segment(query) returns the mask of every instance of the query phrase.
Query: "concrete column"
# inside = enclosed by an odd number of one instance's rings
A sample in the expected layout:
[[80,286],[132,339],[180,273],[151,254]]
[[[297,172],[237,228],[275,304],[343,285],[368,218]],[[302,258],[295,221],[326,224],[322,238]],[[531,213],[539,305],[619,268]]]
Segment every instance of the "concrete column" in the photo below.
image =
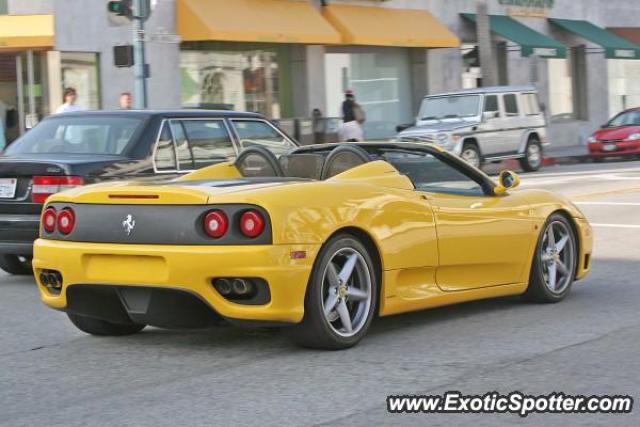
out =
[[310,117],[313,109],[318,108],[326,115],[325,107],[326,103],[325,68],[324,58],[325,52],[325,47],[316,45],[292,45],[291,66],[291,81],[293,96],[293,108],[294,116],[299,117]]
[[46,85],[48,92],[48,111],[52,113],[63,103],[63,95],[61,65],[61,56],[59,51],[49,51],[46,53],[47,73],[47,85]]
[[417,115],[423,97],[428,94],[428,85],[429,87],[427,60],[428,58],[428,50],[423,48],[414,48],[410,50],[410,71],[412,95],[412,111],[414,115]]
[[460,90],[462,86],[462,81],[461,76],[463,64],[460,49],[456,48],[444,48],[440,49],[427,49],[427,68],[428,90],[429,94]]

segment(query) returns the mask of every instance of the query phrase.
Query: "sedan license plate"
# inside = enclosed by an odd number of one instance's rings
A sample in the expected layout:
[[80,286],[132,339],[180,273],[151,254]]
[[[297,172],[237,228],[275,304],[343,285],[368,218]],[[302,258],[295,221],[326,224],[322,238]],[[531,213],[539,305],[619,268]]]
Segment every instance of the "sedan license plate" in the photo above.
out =
[[4,178],[0,180],[0,199],[10,199],[15,197],[17,184],[17,178]]
[[606,152],[615,151],[617,148],[615,144],[612,144],[608,145],[604,145],[602,148],[603,151],[608,151]]

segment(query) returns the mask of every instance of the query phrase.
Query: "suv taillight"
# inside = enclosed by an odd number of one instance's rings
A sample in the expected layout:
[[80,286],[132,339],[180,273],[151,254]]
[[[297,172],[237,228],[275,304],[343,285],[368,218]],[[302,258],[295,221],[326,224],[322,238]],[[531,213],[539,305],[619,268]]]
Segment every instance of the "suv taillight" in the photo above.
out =
[[79,186],[84,184],[83,178],[78,176],[33,176],[32,195],[32,201],[36,203],[44,203],[50,195],[69,189]]

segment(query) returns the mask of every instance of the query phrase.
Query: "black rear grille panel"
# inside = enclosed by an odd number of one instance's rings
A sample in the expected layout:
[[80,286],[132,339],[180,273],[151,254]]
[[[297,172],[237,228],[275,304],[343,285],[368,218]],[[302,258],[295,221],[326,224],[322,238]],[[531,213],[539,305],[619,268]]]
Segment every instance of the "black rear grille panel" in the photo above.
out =
[[[50,234],[41,231],[44,238],[54,240],[101,243],[174,245],[200,245],[204,246],[221,245],[266,245],[272,243],[271,223],[267,212],[258,206],[243,204],[189,205],[113,205],[52,203],[47,205],[55,208],[58,212],[67,207],[72,208],[75,214],[76,222],[73,232],[68,237],[56,231]],[[206,236],[203,226],[204,215],[214,209],[224,210],[229,220],[229,229],[223,237],[217,239]],[[261,212],[266,222],[264,232],[256,238],[247,238],[240,232],[239,221],[241,214],[249,209],[255,209]],[[131,232],[127,233],[124,223],[130,215],[135,224]]]

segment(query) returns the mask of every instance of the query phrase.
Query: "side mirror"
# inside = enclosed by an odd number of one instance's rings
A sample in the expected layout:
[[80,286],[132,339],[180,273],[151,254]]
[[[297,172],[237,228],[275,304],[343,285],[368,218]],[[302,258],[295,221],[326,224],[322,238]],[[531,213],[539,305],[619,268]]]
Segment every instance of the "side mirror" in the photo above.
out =
[[506,170],[499,173],[498,179],[498,183],[494,190],[494,195],[500,195],[504,194],[508,190],[516,188],[520,184],[520,180],[517,174],[512,171]]
[[485,111],[487,112],[483,112],[482,115],[483,121],[488,121],[486,120],[492,119],[498,117],[498,114],[500,114],[496,111]]

